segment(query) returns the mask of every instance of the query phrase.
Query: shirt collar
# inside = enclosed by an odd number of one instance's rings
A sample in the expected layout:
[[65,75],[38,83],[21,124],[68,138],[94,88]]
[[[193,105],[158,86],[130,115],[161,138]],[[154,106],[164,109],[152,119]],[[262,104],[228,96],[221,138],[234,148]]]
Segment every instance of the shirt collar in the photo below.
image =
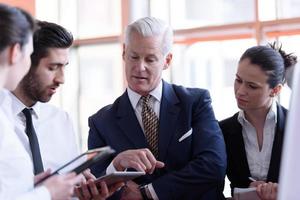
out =
[[[273,100],[272,103],[271,107],[268,113],[267,112],[266,120],[271,120],[273,119],[276,124],[277,122],[277,105],[276,100]],[[242,125],[246,122],[247,122],[249,121],[245,118],[245,114],[243,110],[240,110],[238,116],[238,120],[241,125]]]
[[[127,87],[127,90],[128,96],[133,108],[136,109],[136,108],[141,97],[141,95],[132,90],[130,87]],[[163,85],[161,80],[159,84],[154,90],[152,90],[149,94],[152,96],[156,99],[156,101],[160,102],[162,97],[162,87]]]
[[11,92],[8,93],[8,94],[10,97],[12,101],[12,111],[14,116],[20,115],[18,114],[21,113],[24,108],[31,108],[33,111],[33,116],[36,116],[34,117],[39,118],[40,114],[40,104],[39,102],[35,103],[32,107],[28,107],[21,102],[20,99],[19,99]]
[[6,89],[2,88],[0,92],[0,105],[3,106],[7,106],[5,103],[9,100],[7,98],[9,91]]

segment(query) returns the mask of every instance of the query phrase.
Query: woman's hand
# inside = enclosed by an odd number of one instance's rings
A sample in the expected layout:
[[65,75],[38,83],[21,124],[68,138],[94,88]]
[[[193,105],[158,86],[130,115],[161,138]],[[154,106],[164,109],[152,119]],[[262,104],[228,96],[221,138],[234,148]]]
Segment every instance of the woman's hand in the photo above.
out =
[[257,192],[258,196],[262,199],[260,200],[276,200],[277,198],[278,185],[277,183],[267,182],[269,183],[264,183],[257,186]]

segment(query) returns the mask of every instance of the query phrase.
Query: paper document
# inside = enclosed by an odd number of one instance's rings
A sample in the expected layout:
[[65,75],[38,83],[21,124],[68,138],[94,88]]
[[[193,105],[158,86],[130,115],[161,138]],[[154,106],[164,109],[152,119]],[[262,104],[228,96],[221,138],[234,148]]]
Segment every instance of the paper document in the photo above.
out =
[[234,200],[260,200],[260,199],[257,194],[256,189],[257,188],[234,188]]

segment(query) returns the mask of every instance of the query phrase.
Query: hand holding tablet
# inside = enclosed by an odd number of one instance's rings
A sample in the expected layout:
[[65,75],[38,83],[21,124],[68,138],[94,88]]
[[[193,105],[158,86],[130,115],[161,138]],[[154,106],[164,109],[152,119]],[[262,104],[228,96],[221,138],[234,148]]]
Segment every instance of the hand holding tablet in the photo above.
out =
[[145,175],[145,172],[131,171],[117,171],[100,177],[95,180],[95,184],[98,184],[103,181],[107,184],[108,188],[111,185],[121,182],[125,182],[134,179],[143,175]]
[[48,176],[47,176],[36,183],[34,184],[36,185],[40,184],[48,178],[56,174],[63,174],[67,173],[74,172],[77,174],[81,173],[83,171],[94,164],[98,162],[105,161],[111,157],[115,151],[108,146],[100,148],[99,148],[86,151],[86,152],[76,157],[75,158],[59,168]]
[[[94,196],[92,195],[98,196],[105,193],[105,191],[108,191],[110,195],[111,194],[118,190],[118,189],[124,185],[124,182],[131,180],[140,176],[145,175],[145,172],[127,171],[117,171],[100,177],[92,182],[92,184],[89,183],[81,185],[82,186],[76,187],[75,193],[76,192],[77,197],[88,196]],[[88,180],[91,181],[93,180]]]

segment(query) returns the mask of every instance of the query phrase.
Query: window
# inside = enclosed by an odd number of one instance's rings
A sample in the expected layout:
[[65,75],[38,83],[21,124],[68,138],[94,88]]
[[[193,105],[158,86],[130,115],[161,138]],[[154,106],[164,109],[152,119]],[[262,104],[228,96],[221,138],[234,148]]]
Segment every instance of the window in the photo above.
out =
[[[258,44],[263,44],[277,40],[283,43],[285,50],[289,52],[294,52],[299,55],[300,28],[299,0],[251,0],[247,1],[235,0],[178,0],[174,1],[168,0],[132,1],[122,0],[92,0],[88,1],[82,0],[54,0],[50,1],[36,0],[36,12],[39,19],[60,23],[72,32],[76,39],[75,44],[71,51],[70,66],[67,67],[65,83],[58,94],[54,96],[53,103],[61,106],[72,114],[80,134],[83,149],[85,148],[88,129],[87,124],[87,118],[103,106],[113,102],[116,97],[122,94],[126,85],[125,77],[122,69],[121,47],[124,25],[139,17],[150,15],[160,18],[171,23],[175,31],[175,44],[173,48],[173,62],[171,67],[163,73],[163,78],[167,81],[190,87],[198,87],[208,89],[211,94],[214,109],[218,120],[228,117],[237,111],[233,90],[233,81],[239,57],[248,47]],[[286,88],[280,98],[281,103],[288,105],[290,91]],[[225,101],[227,107],[223,106]]]
[[103,36],[112,35],[121,35],[121,4],[119,0],[87,0],[89,1],[83,0],[78,0],[78,15],[78,22],[79,38],[86,38]]
[[79,62],[79,67],[80,65],[79,74],[80,79],[79,102],[80,124],[82,134],[83,148],[86,148],[88,132],[88,117],[97,112],[101,108],[107,105],[112,103],[123,91],[123,70],[121,56],[122,54],[120,45],[110,44],[105,45],[101,45],[85,46],[78,48]]
[[300,1],[298,0],[260,0],[258,1],[259,5],[259,12],[260,20],[267,20],[284,19],[296,17],[300,17],[299,8],[300,10]]
[[36,17],[39,19],[57,23],[59,23],[72,32],[75,38],[87,38],[104,36],[111,35],[117,35],[121,34],[121,2],[118,0],[88,0],[90,1],[82,0],[51,0],[53,1],[36,0]]
[[[188,46],[180,45],[176,45],[178,50],[174,52],[174,59],[178,56],[179,58],[174,61],[172,68],[172,82],[191,87],[207,88],[210,91],[213,102],[214,109],[217,119],[222,120],[237,111],[233,90],[233,86],[236,70],[238,65],[238,61],[243,52],[249,47],[255,45],[255,40],[251,39],[245,40],[234,40],[222,41],[200,42]],[[225,103],[227,107],[223,107]]]
[[152,0],[151,14],[156,17],[159,12],[165,20],[167,18],[164,13],[168,13],[168,7],[169,9],[170,21],[173,27],[173,28],[177,29],[197,27],[206,26],[227,24],[243,22],[254,21],[255,13],[254,1],[228,0],[212,0],[208,1],[204,0],[175,0],[177,1],[165,0],[158,1],[156,0]]

